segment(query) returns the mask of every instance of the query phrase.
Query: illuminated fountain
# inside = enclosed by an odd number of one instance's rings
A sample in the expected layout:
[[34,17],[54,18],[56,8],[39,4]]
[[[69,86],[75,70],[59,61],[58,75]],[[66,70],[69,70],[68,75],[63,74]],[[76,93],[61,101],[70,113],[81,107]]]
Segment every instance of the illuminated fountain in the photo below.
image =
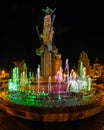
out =
[[40,65],[38,65],[37,72],[37,76],[38,88],[38,93],[39,93],[40,81]]
[[[13,70],[12,78],[9,80],[8,85],[8,90],[10,93],[10,97],[12,97],[11,95],[17,92],[18,92],[20,96],[21,92],[22,94],[27,95],[27,97],[31,95],[31,96],[39,97],[44,97],[48,95],[48,97],[52,96],[52,93],[55,97],[57,94],[57,97],[64,94],[64,95],[69,96],[68,94],[72,93],[70,92],[78,93],[82,91],[87,92],[91,90],[92,85],[90,76],[86,76],[86,71],[84,67],[83,68],[83,64],[81,61],[80,70],[80,75],[78,76],[74,70],[71,70],[71,73],[69,73],[69,62],[68,58],[66,59],[65,64],[65,70],[62,69],[62,63],[61,54],[58,53],[58,49],[56,47],[53,43],[54,33],[54,29],[53,25],[55,18],[56,15],[53,14],[56,9],[56,8],[53,10],[48,7],[45,8],[47,9],[43,9],[43,12],[45,12],[45,14],[43,26],[43,34],[40,35],[39,32],[37,25],[36,28],[38,32],[40,41],[42,42],[43,40],[43,44],[40,46],[41,47],[36,49],[36,54],[41,57],[41,63],[42,64],[38,65],[36,75],[37,75],[36,80],[33,80],[32,73],[30,71],[28,75],[26,63],[23,64],[23,67],[21,72],[20,73],[21,68],[15,67]],[[64,73],[65,71],[65,75]]]
[[[92,81],[89,75],[87,76],[85,71],[86,71],[85,67],[83,67],[83,63],[81,61],[80,70],[80,76],[78,76],[76,72],[72,69],[70,73],[69,72],[69,66],[68,59],[66,59],[65,67],[65,71],[66,75],[65,76],[62,67],[58,70],[55,77],[54,84],[52,82],[51,76],[48,77],[48,81],[41,81],[40,78],[40,65],[38,65],[37,72],[37,77],[35,81],[32,78],[31,72],[27,73],[27,69],[23,69],[23,72],[19,73],[19,69],[18,67],[14,67],[13,69],[12,78],[9,80],[8,85],[8,91],[19,91],[28,93],[32,93],[31,92],[38,95],[41,94],[47,93],[48,95],[53,94],[67,94],[71,92],[73,92],[77,93],[83,91],[83,92],[87,92],[91,90],[92,86]],[[26,64],[25,65],[26,67]]]
[[77,75],[76,72],[72,69],[70,74],[71,75],[67,77],[69,77],[67,88],[67,92],[70,88],[70,91],[75,92],[80,92],[81,90],[90,91],[92,87],[92,81],[90,76],[88,75],[86,75],[86,69],[83,65],[83,62],[81,62],[80,67],[80,75]]
[[[83,65],[83,62],[81,62],[80,67],[80,72],[79,76],[75,71],[76,70],[70,70],[69,67],[69,62],[68,58],[66,59],[65,64],[65,68],[63,71],[62,67],[62,63],[61,54],[58,53],[58,49],[53,44],[53,36],[54,32],[53,23],[55,18],[54,14],[51,20],[51,15],[53,14],[56,9],[56,8],[53,10],[47,7],[46,10],[42,9],[45,13],[43,28],[43,35],[42,33],[41,37],[43,40],[43,44],[40,48],[36,49],[36,54],[41,57],[41,64],[37,66],[36,79],[34,77],[32,73],[27,71],[27,67],[25,63],[24,63],[22,67],[22,72],[20,67],[14,67],[13,70],[11,79],[8,82],[8,86],[5,90],[3,89],[0,93],[0,108],[8,112],[9,114],[17,116],[22,118],[39,121],[44,121],[49,122],[60,121],[58,122],[73,120],[82,119],[84,118],[99,112],[101,108],[99,108],[99,103],[97,106],[95,110],[94,107],[94,103],[98,102],[99,96],[100,98],[99,94],[95,96],[95,88],[93,92],[92,80],[90,76],[91,75],[86,75],[86,69]],[[91,111],[95,111],[93,112],[95,113],[91,114],[91,112],[87,111],[86,107],[88,105],[91,107]],[[88,115],[85,114],[87,113]]]

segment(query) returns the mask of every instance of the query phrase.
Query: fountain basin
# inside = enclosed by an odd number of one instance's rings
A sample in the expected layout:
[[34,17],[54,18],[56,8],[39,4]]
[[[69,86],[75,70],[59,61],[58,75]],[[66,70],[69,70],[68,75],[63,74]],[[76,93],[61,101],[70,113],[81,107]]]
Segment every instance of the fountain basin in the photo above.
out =
[[[25,119],[37,121],[48,122],[64,122],[76,120],[83,119],[94,115],[99,113],[104,110],[104,95],[101,97],[98,96],[100,95],[96,95],[96,100],[94,96],[94,101],[90,102],[84,101],[86,99],[83,99],[83,102],[80,99],[80,102],[72,102],[75,101],[75,98],[70,95],[63,94],[59,95],[59,94],[43,96],[35,95],[32,96],[34,97],[29,97],[29,94],[27,98],[22,97],[22,100],[24,100],[29,103],[28,105],[18,102],[18,100],[20,100],[17,95],[17,102],[15,102],[12,100],[7,98],[7,94],[6,96],[3,96],[3,94],[8,93],[4,90],[3,90],[1,91],[0,92],[0,109],[4,110],[5,111],[9,114],[13,116],[18,117]],[[84,98],[88,99],[88,95],[84,95]],[[30,105],[29,106],[30,102],[33,102],[34,104],[35,105]],[[102,95],[102,91],[98,94]],[[14,99],[16,95],[14,93]],[[90,101],[90,98],[89,99]]]

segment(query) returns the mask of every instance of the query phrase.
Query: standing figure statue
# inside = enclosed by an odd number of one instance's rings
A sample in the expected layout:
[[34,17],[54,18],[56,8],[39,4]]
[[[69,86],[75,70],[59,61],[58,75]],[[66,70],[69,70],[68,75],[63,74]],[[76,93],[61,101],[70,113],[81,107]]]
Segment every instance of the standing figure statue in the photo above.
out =
[[51,16],[56,9],[57,8],[53,9],[53,10],[48,7],[45,8],[47,9],[42,9],[43,12],[45,12],[44,20],[43,27],[43,31],[41,35],[40,34],[40,38],[42,38],[43,44],[40,48],[36,49],[36,54],[40,56],[42,56],[44,53],[46,47],[48,51],[49,52],[55,54],[59,53],[58,52],[58,50],[54,44],[53,46],[54,34],[54,29],[53,25],[55,18],[56,15],[55,14],[52,16]]
[[53,38],[54,34],[54,29],[53,24],[55,16],[55,14],[52,20],[51,15],[56,9],[56,8],[53,10],[48,7],[45,8],[47,9],[42,9],[45,13],[44,21],[43,28],[43,32],[42,36],[43,40],[43,44],[48,47],[48,51],[51,52],[52,52],[53,48],[52,47]]

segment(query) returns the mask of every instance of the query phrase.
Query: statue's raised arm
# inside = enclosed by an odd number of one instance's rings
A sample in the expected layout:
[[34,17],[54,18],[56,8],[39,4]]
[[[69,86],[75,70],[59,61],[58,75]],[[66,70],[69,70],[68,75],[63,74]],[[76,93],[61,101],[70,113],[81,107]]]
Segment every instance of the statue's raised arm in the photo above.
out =
[[51,15],[56,9],[55,7],[53,10],[47,6],[46,9],[42,9],[45,13],[45,15]]

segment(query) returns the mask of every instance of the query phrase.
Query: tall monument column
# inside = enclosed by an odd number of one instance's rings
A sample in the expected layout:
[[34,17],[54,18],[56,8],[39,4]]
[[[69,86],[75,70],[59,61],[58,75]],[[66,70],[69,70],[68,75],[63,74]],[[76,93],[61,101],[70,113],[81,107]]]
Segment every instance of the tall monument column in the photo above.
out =
[[40,48],[36,49],[36,54],[40,56],[41,56],[41,69],[40,67],[41,73],[41,80],[48,80],[49,76],[53,77],[52,78],[53,81],[55,78],[56,72],[59,65],[62,66],[62,62],[59,63],[58,61],[60,60],[56,58],[58,57],[56,56],[58,52],[58,50],[55,46],[54,44],[53,46],[54,30],[53,24],[55,17],[55,15],[52,16],[53,12],[57,9],[56,8],[53,10],[48,7],[45,7],[47,8],[42,10],[45,12],[43,27],[43,34],[41,34],[41,36],[43,44]]

